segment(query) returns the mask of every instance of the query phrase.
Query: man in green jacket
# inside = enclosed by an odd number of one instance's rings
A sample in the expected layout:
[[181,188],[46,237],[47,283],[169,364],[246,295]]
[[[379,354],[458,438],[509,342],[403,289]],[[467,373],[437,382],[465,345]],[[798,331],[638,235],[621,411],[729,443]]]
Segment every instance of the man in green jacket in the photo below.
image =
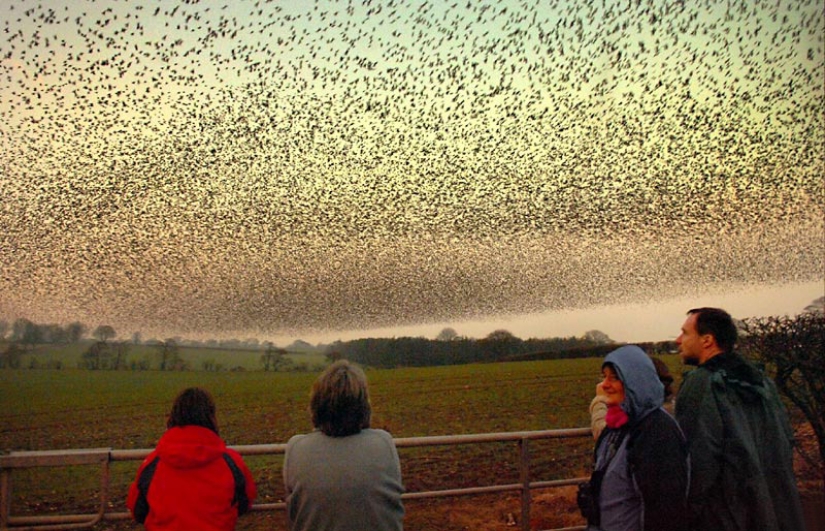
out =
[[708,531],[803,531],[804,523],[792,465],[793,435],[786,412],[773,382],[733,350],[737,339],[736,327],[729,313],[717,308],[691,309],[676,341],[684,364],[698,367],[686,374],[676,399],[675,415],[688,441],[691,463],[691,477],[688,503],[692,529]]

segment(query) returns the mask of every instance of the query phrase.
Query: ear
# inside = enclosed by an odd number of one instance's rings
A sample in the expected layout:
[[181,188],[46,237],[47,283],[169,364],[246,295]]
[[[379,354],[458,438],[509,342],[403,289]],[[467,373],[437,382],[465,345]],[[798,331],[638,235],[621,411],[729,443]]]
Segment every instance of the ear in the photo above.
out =
[[711,334],[704,334],[701,338],[701,344],[703,348],[708,349],[712,349],[716,347],[716,342],[715,337]]

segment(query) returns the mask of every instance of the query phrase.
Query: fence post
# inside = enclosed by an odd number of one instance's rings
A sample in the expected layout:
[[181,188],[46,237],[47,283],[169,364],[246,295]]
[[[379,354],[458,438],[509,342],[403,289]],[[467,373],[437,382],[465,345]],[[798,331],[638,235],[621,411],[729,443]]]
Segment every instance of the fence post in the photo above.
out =
[[531,505],[530,472],[530,464],[529,441],[525,438],[519,439],[520,461],[520,479],[522,487],[521,492],[521,527],[522,531],[530,531]]
[[11,477],[10,479],[11,470],[3,467],[0,471],[0,531],[4,531],[8,529],[8,525],[11,509]]

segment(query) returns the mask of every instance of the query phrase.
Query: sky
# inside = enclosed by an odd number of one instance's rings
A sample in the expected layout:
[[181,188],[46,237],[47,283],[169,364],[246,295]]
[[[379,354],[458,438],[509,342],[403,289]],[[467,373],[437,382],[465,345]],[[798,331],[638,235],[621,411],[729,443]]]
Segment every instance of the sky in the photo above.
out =
[[[506,330],[520,338],[583,337],[587,331],[600,330],[615,341],[625,343],[653,342],[673,340],[678,336],[688,309],[703,307],[717,307],[725,309],[736,319],[759,318],[774,316],[797,316],[818,299],[821,308],[825,291],[825,282],[815,282],[768,286],[735,286],[723,291],[705,290],[689,295],[653,302],[607,305],[563,311],[550,311],[472,321],[407,326],[325,333],[297,338],[315,344],[328,344],[337,340],[344,341],[366,337],[419,337],[436,338],[444,328],[452,328],[459,336],[482,338],[497,330]],[[284,340],[284,345],[292,340]]]
[[820,2],[660,2],[651,0],[423,2],[388,0],[188,2],[72,0],[0,2],[0,319],[112,325],[121,337],[245,338],[322,340],[380,335],[434,335],[446,325],[476,338],[502,327],[521,337],[567,336],[598,328],[617,340],[668,339],[678,328],[685,310],[707,300],[739,314],[793,314],[824,294],[825,266],[825,24]]

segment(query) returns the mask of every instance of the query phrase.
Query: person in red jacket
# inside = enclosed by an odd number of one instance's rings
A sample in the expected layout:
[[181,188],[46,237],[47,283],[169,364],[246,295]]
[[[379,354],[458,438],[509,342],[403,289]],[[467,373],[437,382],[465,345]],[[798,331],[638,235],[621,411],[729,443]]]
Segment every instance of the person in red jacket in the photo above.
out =
[[157,446],[139,467],[135,481],[131,484],[127,500],[127,505],[134,519],[143,524],[148,531],[233,531],[239,514],[245,513],[257,495],[256,487],[250,471],[239,454],[228,448],[218,434],[215,403],[207,391],[194,387],[183,390],[175,400],[167,422],[167,429]]

